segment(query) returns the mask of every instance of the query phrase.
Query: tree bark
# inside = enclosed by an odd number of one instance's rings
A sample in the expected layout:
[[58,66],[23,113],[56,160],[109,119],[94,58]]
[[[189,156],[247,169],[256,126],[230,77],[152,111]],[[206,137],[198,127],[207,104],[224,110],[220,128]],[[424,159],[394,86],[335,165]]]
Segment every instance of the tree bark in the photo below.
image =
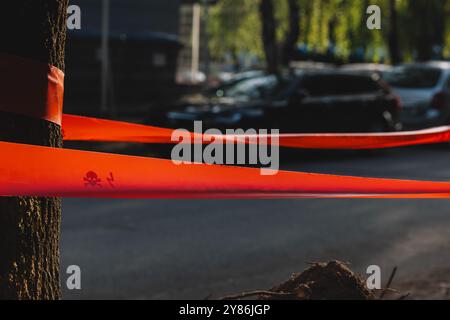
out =
[[[61,298],[59,272],[59,241],[61,214],[61,199],[53,198],[21,197],[19,198],[0,198],[0,299],[57,299]],[[0,13],[0,51],[50,64],[64,70],[64,51],[65,45],[67,0],[11,0],[3,4]],[[58,125],[46,121],[4,112],[0,112],[0,140],[11,142],[57,147],[62,147],[61,129]]]
[[293,57],[294,53],[300,34],[300,9],[298,4],[298,0],[288,0],[289,10],[289,29],[286,35],[283,48],[283,57],[282,61],[284,66],[288,67]]
[[388,42],[391,61],[392,65],[396,65],[402,62],[399,45],[398,32],[398,20],[397,15],[396,0],[389,0],[389,8],[390,12],[389,21],[389,33],[388,38],[389,38]]
[[274,6],[272,0],[261,0],[260,5],[260,12],[262,24],[262,36],[264,49],[266,58],[267,68],[267,72],[271,74],[278,74],[279,70],[279,64],[278,49],[276,39],[276,22],[274,14]]

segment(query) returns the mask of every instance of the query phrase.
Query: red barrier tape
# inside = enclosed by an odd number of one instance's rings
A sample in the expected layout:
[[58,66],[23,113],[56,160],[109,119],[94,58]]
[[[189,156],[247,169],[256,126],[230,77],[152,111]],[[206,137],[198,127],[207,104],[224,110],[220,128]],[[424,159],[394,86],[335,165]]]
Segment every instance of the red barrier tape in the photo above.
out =
[[177,166],[169,160],[155,159],[35,146],[0,142],[1,155],[0,160],[0,196],[45,196],[107,198],[291,198],[450,198],[450,183],[350,177],[282,171],[273,176],[260,176],[260,169],[220,166],[213,166],[202,164]]
[[[2,98],[0,102],[0,110],[47,120],[61,125],[62,110],[64,73],[57,68],[46,64],[4,53],[0,53],[0,88],[2,88]],[[284,147],[314,149],[377,149],[445,142],[450,141],[450,127],[440,127],[427,130],[407,132],[362,134],[279,134],[279,145]],[[64,140],[114,141],[121,142],[156,143],[172,143],[171,136],[173,130],[121,122],[68,115],[64,115]],[[235,140],[237,136],[221,136],[217,139],[230,140]]]
[[63,96],[64,89],[63,85],[64,81],[64,73],[57,68],[50,65],[3,53],[0,53],[0,86],[2,95],[0,101],[0,110],[46,120],[60,125],[62,116]]
[[[260,175],[260,169],[206,165],[202,164],[177,166],[169,160],[153,159],[52,148],[0,142],[0,196],[34,196],[124,198],[450,198],[450,183],[350,177],[281,171],[272,176]],[[55,67],[22,58],[0,53],[0,86],[2,90],[0,110],[42,119],[61,125],[64,73]],[[373,149],[450,141],[450,127],[442,127],[428,130],[412,132],[372,134],[288,134],[279,136],[279,145],[288,147],[324,149]],[[158,143],[170,143],[173,130],[114,121],[64,115],[64,139],[69,140],[112,141]],[[241,136],[219,136],[224,140],[242,138]]]
[[[311,149],[375,149],[399,147],[447,142],[450,141],[450,126],[445,126],[425,130],[404,132],[384,133],[338,134],[279,134],[279,145],[285,147]],[[91,118],[71,115],[63,115],[64,140],[116,142],[157,143],[165,143],[170,144],[175,142],[171,141],[172,129],[148,126],[115,121]],[[235,140],[237,136],[217,136],[218,139],[226,140],[228,139]]]
[[64,114],[62,123],[63,125],[63,136],[65,141],[87,141],[110,142],[125,142],[148,143],[171,143],[171,137],[173,130],[158,127],[148,126],[124,122]]

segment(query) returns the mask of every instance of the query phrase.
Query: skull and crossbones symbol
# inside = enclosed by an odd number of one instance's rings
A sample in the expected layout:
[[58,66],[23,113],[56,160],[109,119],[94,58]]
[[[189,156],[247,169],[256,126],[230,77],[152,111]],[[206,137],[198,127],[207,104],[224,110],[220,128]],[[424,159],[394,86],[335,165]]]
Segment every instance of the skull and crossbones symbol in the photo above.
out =
[[85,182],[85,186],[90,187],[102,187],[101,180],[95,172],[91,171],[89,171],[83,179]]

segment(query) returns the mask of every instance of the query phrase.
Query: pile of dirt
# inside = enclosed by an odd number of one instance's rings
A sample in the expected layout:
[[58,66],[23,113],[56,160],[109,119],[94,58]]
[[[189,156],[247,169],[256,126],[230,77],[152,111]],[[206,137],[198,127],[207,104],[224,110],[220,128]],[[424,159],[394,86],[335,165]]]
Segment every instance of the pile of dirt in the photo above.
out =
[[351,271],[346,264],[338,261],[332,261],[327,263],[315,263],[301,273],[292,275],[290,279],[283,283],[267,291],[257,291],[226,298],[224,299],[242,299],[251,297],[263,300],[369,300],[376,299],[375,295],[367,289],[363,278]]
[[295,274],[287,281],[269,290],[270,292],[291,294],[293,299],[318,300],[366,300],[375,298],[373,294],[365,287],[365,281],[359,275],[355,275],[344,263],[337,261],[333,261],[326,263],[314,263],[306,270],[299,274]]

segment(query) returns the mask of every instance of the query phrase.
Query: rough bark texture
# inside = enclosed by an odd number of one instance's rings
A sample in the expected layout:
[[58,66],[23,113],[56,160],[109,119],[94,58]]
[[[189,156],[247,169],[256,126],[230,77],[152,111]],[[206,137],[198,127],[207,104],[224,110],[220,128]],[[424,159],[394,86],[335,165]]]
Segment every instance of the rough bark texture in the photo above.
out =
[[274,14],[274,6],[272,0],[261,0],[260,6],[260,10],[262,25],[262,36],[264,49],[266,58],[267,68],[267,72],[273,74],[277,74],[279,70],[278,69],[279,64],[278,49],[276,39],[276,22]]
[[[60,299],[59,258],[59,239],[61,215],[61,199],[52,198],[22,197],[20,198],[0,198],[0,299]],[[64,54],[66,27],[66,16],[67,0],[11,0],[3,4],[0,13],[0,52],[5,52],[51,64],[64,70]],[[0,112],[0,140],[5,141],[56,147],[62,147],[62,139],[60,127],[46,121],[8,113]]]

